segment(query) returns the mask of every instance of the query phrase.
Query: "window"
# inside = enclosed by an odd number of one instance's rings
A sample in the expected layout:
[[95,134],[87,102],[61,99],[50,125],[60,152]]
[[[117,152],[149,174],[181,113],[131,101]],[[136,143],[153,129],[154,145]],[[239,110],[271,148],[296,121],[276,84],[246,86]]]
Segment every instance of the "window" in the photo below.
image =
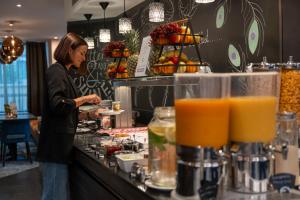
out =
[[[4,104],[13,102],[16,104],[18,112],[27,112],[28,110],[27,99],[27,78],[26,55],[26,49],[24,44],[24,50],[23,54],[19,57],[13,63],[9,64],[1,64],[0,62],[0,113],[5,111],[4,110]],[[0,44],[0,48],[2,46],[1,42]]]

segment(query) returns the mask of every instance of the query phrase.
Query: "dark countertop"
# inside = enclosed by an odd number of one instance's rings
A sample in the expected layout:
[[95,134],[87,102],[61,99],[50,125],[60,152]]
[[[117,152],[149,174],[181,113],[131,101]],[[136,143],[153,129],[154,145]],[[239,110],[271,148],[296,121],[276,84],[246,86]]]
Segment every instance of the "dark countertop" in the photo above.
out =
[[134,180],[135,179],[130,179],[129,174],[124,172],[120,170],[116,167],[109,167],[108,162],[104,159],[98,159],[94,153],[89,153],[84,150],[84,148],[75,144],[74,151],[75,164],[79,164],[85,170],[96,178],[97,180],[105,185],[109,191],[114,192],[114,196],[120,196],[120,199],[132,199],[155,200],[166,200],[170,199],[170,192],[159,192],[151,189],[147,189],[147,187],[139,182]]
[[[126,199],[130,200],[134,199],[153,200],[168,200],[172,199],[170,196],[170,192],[163,192],[148,188],[144,184],[134,180],[130,178],[128,173],[123,172],[116,167],[109,167],[107,160],[102,158],[102,159],[97,158],[94,153],[89,153],[85,151],[83,147],[79,145],[74,145],[74,164],[78,165],[82,168],[100,183],[106,187],[106,189],[119,199]],[[226,190],[222,190],[219,195],[218,199],[233,200],[246,200],[250,199],[259,200],[265,200],[270,199],[275,200],[280,199],[284,200],[293,199],[300,199],[300,195],[290,194],[280,194],[276,192],[272,192],[264,194],[253,195],[245,194],[238,193]]]

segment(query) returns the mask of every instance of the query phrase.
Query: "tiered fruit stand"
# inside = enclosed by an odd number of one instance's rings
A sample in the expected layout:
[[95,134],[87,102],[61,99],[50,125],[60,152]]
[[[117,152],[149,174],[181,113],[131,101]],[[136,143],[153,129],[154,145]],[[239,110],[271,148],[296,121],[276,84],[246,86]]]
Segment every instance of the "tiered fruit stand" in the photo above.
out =
[[[198,67],[202,65],[201,55],[200,54],[199,45],[205,37],[200,34],[195,34],[191,23],[189,19],[185,19],[183,20],[177,21],[165,24],[157,28],[150,34],[152,39],[152,45],[158,46],[160,48],[159,57],[155,64],[152,66],[154,69],[154,73],[158,75],[171,75],[176,72],[182,72],[193,73],[198,71]],[[197,61],[189,61],[183,51],[187,47],[194,47],[197,55]],[[167,56],[167,60],[165,57],[164,51],[167,47],[171,47],[174,49],[173,56]]]
[[109,43],[103,50],[105,56],[113,59],[113,62],[108,65],[107,74],[110,79],[121,78],[128,78],[128,73],[126,68],[127,62],[128,57],[130,56],[129,49],[125,48],[124,42],[120,41],[117,41]]

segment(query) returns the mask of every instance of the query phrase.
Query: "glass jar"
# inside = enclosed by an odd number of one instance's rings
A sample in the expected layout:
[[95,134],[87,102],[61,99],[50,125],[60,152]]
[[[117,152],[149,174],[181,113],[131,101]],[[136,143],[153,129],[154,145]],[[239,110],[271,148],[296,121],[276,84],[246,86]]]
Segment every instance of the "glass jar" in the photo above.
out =
[[280,97],[279,108],[280,112],[296,112],[298,117],[298,123],[299,125],[300,104],[300,71],[297,67],[297,63],[293,63],[293,57],[291,56],[290,55],[289,60],[286,64],[282,64],[281,71],[281,80]]
[[175,133],[175,111],[174,107],[157,107],[154,111],[154,116],[152,120],[148,125],[149,145],[149,169],[151,176],[151,180],[152,184],[158,187],[166,187],[171,188],[176,186],[176,156]]
[[277,136],[275,141],[276,143],[275,148],[276,146],[275,161],[276,159],[275,166],[275,173],[287,173],[292,174],[297,177],[299,176],[299,170],[298,147],[298,136],[299,132],[296,117],[296,113],[290,112],[285,112],[277,114]]

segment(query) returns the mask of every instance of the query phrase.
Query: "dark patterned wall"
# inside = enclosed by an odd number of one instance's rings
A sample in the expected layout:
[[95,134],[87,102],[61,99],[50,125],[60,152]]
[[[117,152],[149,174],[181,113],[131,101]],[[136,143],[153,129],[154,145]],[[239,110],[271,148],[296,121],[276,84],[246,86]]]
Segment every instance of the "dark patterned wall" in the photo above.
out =
[[[216,2],[208,4],[198,4],[191,0],[162,0],[165,5],[165,21],[169,22],[188,17],[192,19],[194,31],[208,33],[208,42],[200,47],[203,59],[211,64],[214,72],[233,71],[237,71],[243,69],[248,62],[260,62],[263,56],[267,56],[271,62],[278,62],[281,54],[280,50],[279,11],[279,0],[217,0]],[[140,31],[141,38],[148,35],[158,24],[148,22],[148,7],[150,0],[147,0],[127,12],[132,19],[134,28]],[[68,22],[68,31],[72,31],[85,36],[88,32],[94,35],[98,35],[99,28],[103,26],[102,20],[92,20],[89,25],[86,21],[74,22]],[[100,60],[91,60],[91,66],[103,67],[92,72],[99,71],[104,72],[105,62],[102,57],[101,50],[101,46],[92,52],[91,58],[95,58],[95,53]],[[117,21],[118,17],[108,20],[107,25],[112,31],[112,39],[118,39],[122,37],[117,33],[118,29]],[[196,56],[194,52],[190,51],[188,56],[192,58]],[[103,74],[99,74],[93,77],[103,78]]]
[[[102,99],[113,99],[113,91],[111,85],[111,81],[106,78],[106,67],[110,60],[106,58],[104,58],[101,50],[105,44],[104,43],[100,43],[98,37],[98,33],[99,29],[103,27],[103,20],[93,20],[89,23],[86,21],[68,22],[68,32],[74,32],[82,36],[82,37],[94,35],[95,37],[95,49],[91,50],[88,50],[87,61],[87,66],[88,74],[84,76],[75,76],[74,80],[80,91],[81,95],[85,95],[95,93],[101,95]],[[116,19],[112,18],[106,21],[106,27],[112,30],[116,29]],[[116,35],[114,31],[111,31],[112,37],[113,39],[117,39],[119,35]]]
[[300,6],[300,1],[298,0],[286,0],[282,2],[283,13],[282,11],[283,21],[282,23],[283,27],[283,61],[285,62],[287,61],[289,56],[294,56],[294,60],[297,62],[300,62],[300,36],[299,38],[300,32],[300,28],[299,24],[300,14],[299,10]]
[[[216,2],[208,4],[198,4],[191,0],[161,0],[165,5],[165,21],[168,22],[178,20],[184,18],[190,18],[195,32],[203,32],[208,35],[208,42],[200,46],[200,52],[203,59],[211,64],[213,72],[219,72],[240,71],[250,62],[261,62],[263,56],[267,56],[270,62],[278,62],[281,56],[280,44],[279,13],[279,6],[280,0],[216,0]],[[141,121],[147,123],[151,117],[154,107],[161,106],[173,105],[173,87],[135,87],[132,91],[133,109],[141,112]],[[96,49],[89,53],[89,71],[92,73],[88,76],[76,78],[76,82],[83,94],[101,91],[102,98],[111,98],[113,93],[110,86],[110,81],[105,81],[104,76],[107,60],[103,59],[101,51],[102,46],[98,46]],[[155,23],[150,23],[148,19],[148,6],[151,1],[147,0],[127,12],[132,19],[134,28],[140,31],[141,39],[146,36],[159,24]],[[73,31],[85,36],[87,29],[95,35],[98,35],[98,30],[102,25],[102,20],[93,20],[89,27],[86,22],[78,22],[68,23],[68,31]],[[109,20],[108,25],[110,29],[115,31],[112,39],[121,39],[120,35],[116,34],[118,30],[117,18]],[[195,52],[191,50],[187,50],[188,55],[191,59],[196,56]]]
[[[203,59],[211,64],[213,72],[223,72],[240,71],[250,62],[261,62],[263,56],[267,56],[271,62],[278,62],[280,58],[279,4],[279,0],[218,0],[214,3],[208,4],[197,4],[192,0],[162,0],[166,8],[166,21],[175,21],[184,18],[191,18],[193,28],[195,32],[203,32],[208,34],[208,42],[200,46],[200,52]],[[154,108],[158,106],[173,105],[174,100],[172,87],[135,87],[133,90],[133,108],[141,113],[140,122],[147,123],[151,118]],[[129,11],[129,15],[133,18],[135,28],[139,30],[143,36],[147,36],[158,24],[148,22],[148,0],[135,8]],[[190,58],[196,57],[196,52],[192,49],[187,51]]]
[[[195,32],[201,32],[208,33],[208,43],[200,46],[202,58],[212,65],[215,72],[236,71],[244,68],[247,63],[252,62],[261,62],[263,56],[267,56],[271,62],[278,62],[280,57],[280,49],[279,8],[279,0],[216,0],[216,2],[208,4],[198,4],[191,0],[162,0],[166,8],[166,21],[173,21],[185,18],[191,18],[193,26]],[[143,36],[148,35],[158,24],[148,22],[148,0],[137,7],[129,11],[130,15],[133,19],[136,28],[141,31]],[[196,57],[194,51],[189,51],[189,57]]]

